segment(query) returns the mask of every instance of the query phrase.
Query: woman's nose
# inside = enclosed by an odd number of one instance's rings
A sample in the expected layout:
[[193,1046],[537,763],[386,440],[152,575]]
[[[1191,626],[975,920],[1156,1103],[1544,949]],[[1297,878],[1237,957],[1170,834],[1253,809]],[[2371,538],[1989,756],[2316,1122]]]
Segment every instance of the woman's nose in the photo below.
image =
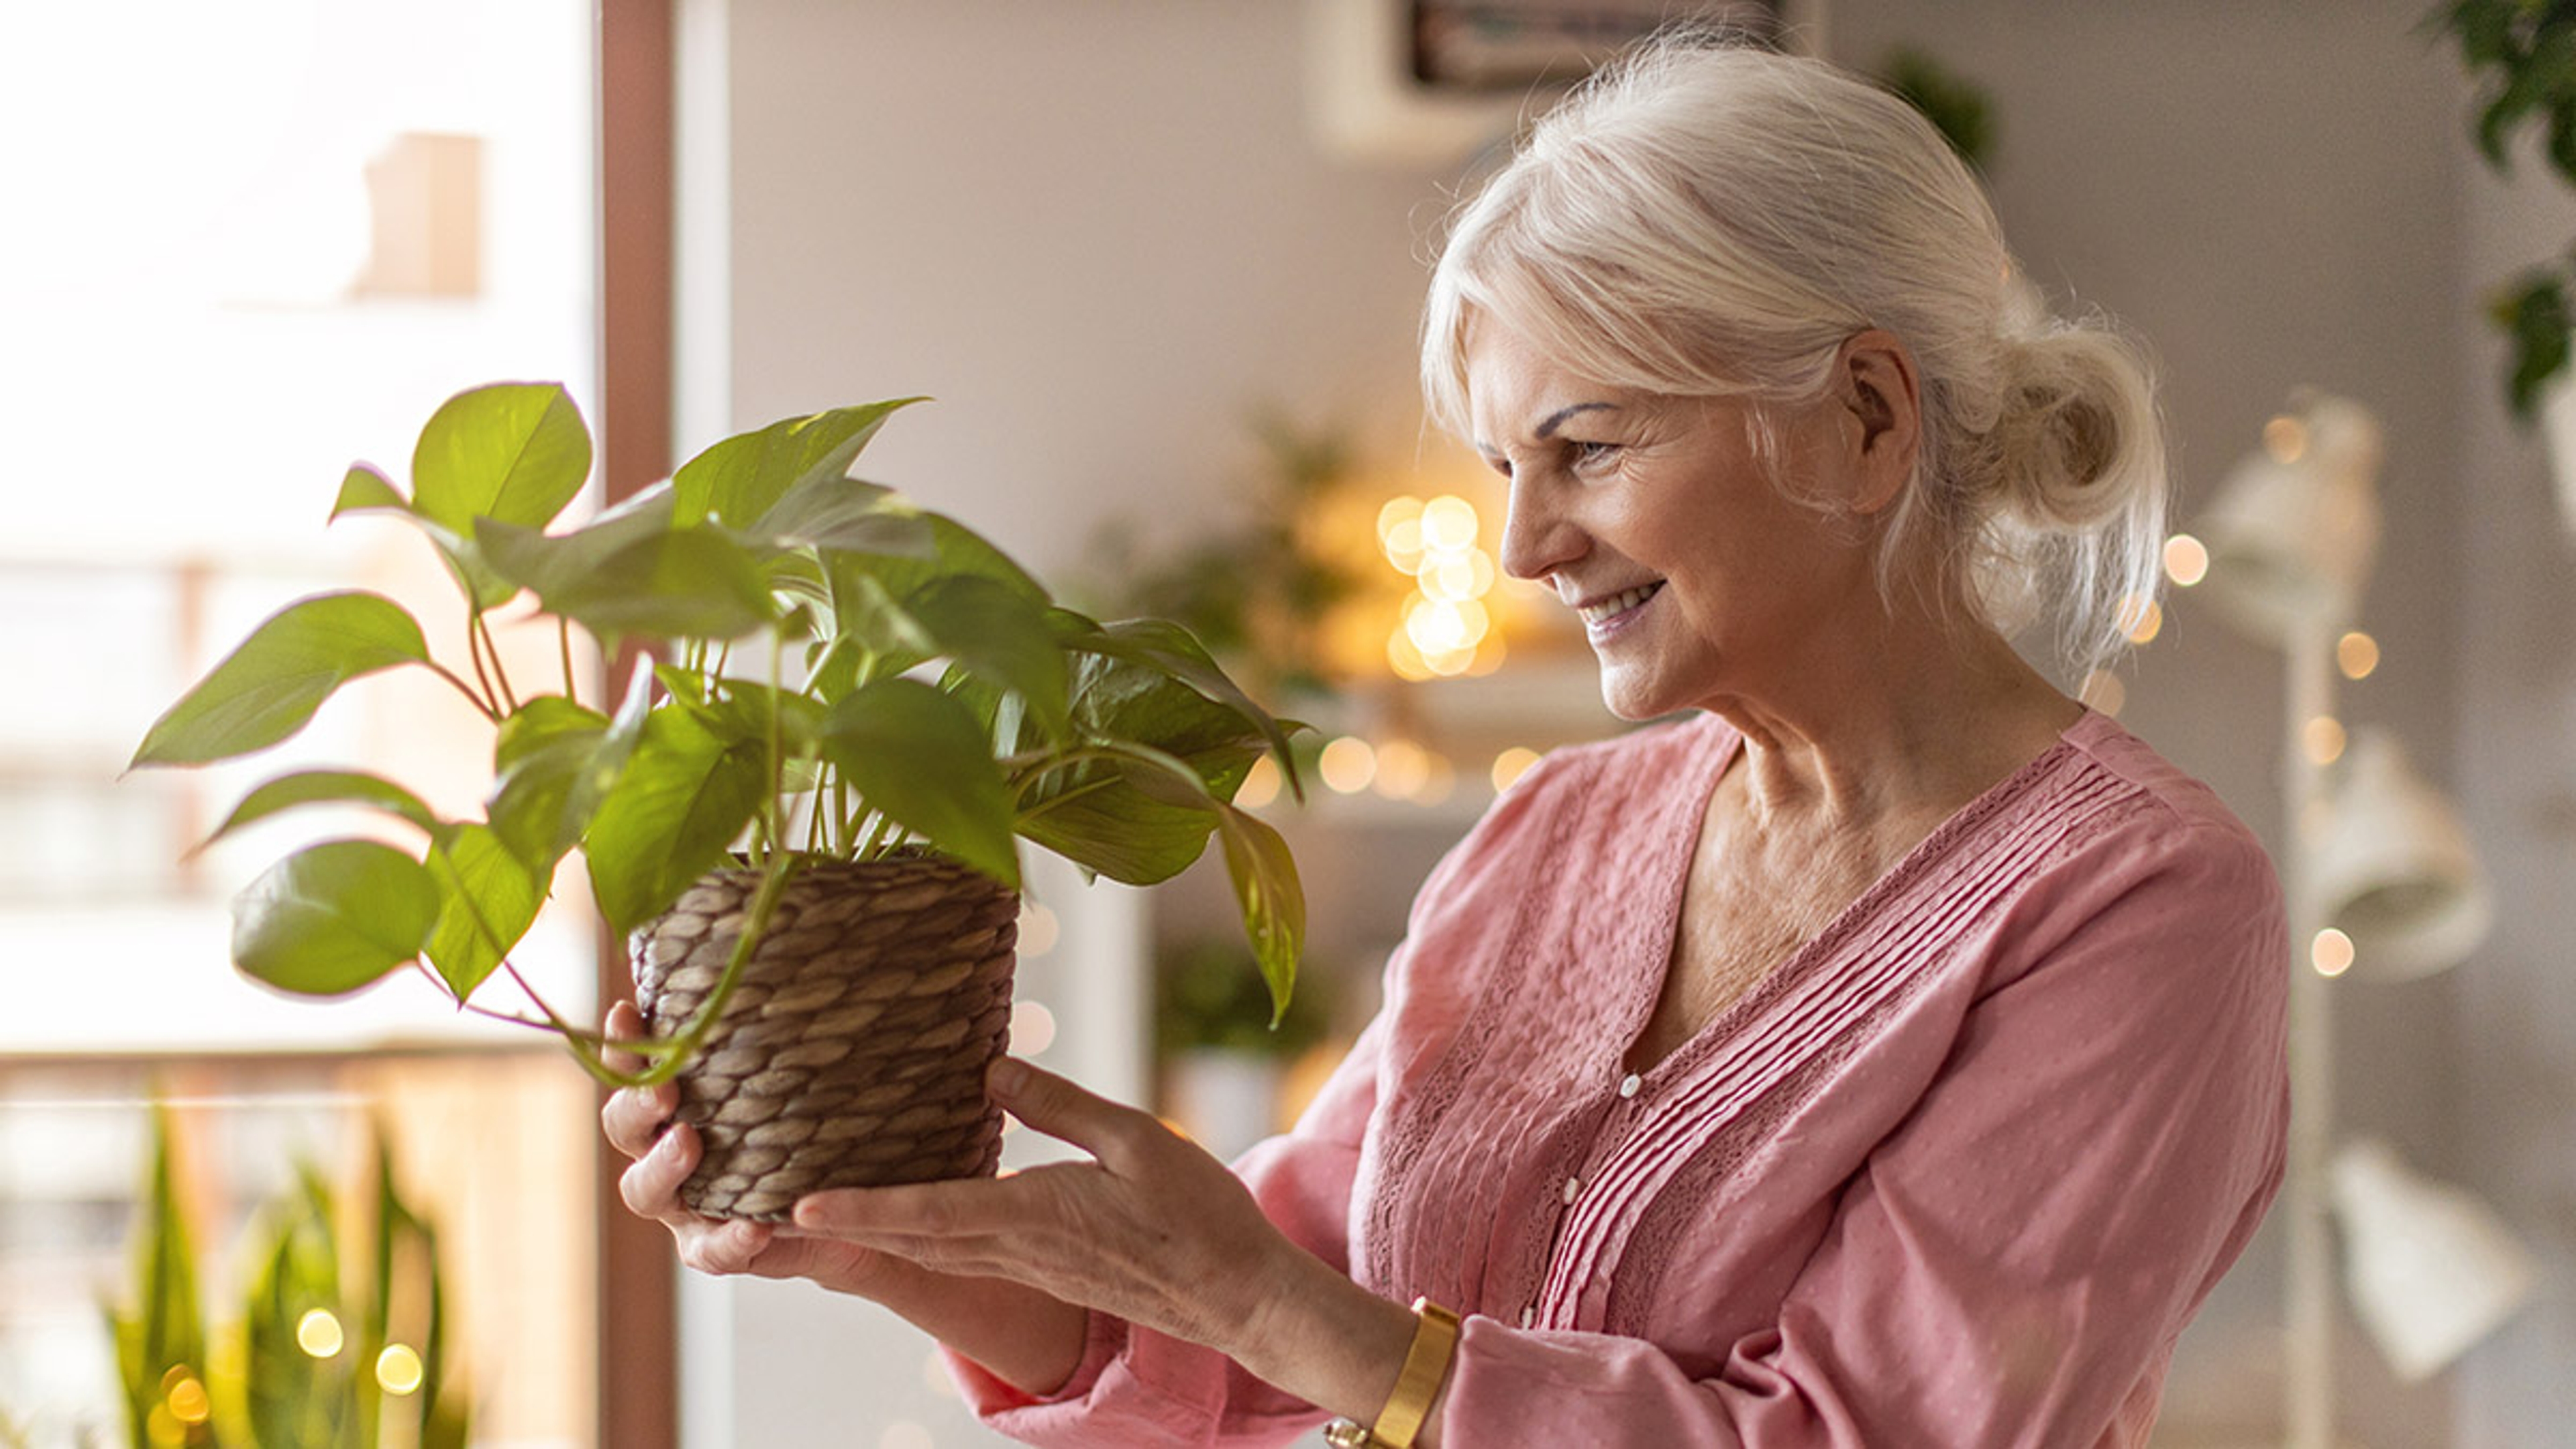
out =
[[1515,477],[1510,490],[1499,558],[1505,571],[1514,578],[1539,581],[1581,554],[1582,535],[1534,482]]

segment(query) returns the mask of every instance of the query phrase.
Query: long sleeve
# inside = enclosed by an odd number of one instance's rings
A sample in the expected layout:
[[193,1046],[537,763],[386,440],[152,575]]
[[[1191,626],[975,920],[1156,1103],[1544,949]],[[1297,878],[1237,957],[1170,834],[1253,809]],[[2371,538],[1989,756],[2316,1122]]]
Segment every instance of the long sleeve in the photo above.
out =
[[[2069,871],[2076,888],[2024,903],[2006,930],[2028,938],[2024,962],[2003,964],[1965,1016],[1921,1101],[1869,1154],[1832,1206],[1830,1222],[1766,1325],[1725,1345],[1717,1372],[1696,1378],[1654,1341],[1594,1333],[1530,1332],[1484,1317],[1467,1325],[1441,1427],[1448,1444],[1571,1442],[1608,1446],[2062,1446],[2141,1442],[2173,1337],[2251,1234],[2279,1182],[2287,1111],[2282,1000],[2286,945],[2271,871],[2249,841],[2207,830],[2192,850],[2130,839]],[[1776,1150],[1795,1153],[1802,1124],[1790,1123]]]
[[[973,1411],[1004,1433],[1033,1444],[1131,1449],[1137,1446],[1207,1442],[1212,1431],[1226,1443],[1279,1443],[1322,1421],[1322,1413],[1244,1372],[1218,1352],[1094,1312],[1083,1359],[1067,1383],[1043,1401],[1031,1399],[954,1352],[946,1357]],[[1234,1164],[1273,1224],[1306,1250],[1348,1273],[1348,1215],[1361,1141],[1376,1096],[1383,1026],[1372,1022],[1290,1133],[1259,1143]]]

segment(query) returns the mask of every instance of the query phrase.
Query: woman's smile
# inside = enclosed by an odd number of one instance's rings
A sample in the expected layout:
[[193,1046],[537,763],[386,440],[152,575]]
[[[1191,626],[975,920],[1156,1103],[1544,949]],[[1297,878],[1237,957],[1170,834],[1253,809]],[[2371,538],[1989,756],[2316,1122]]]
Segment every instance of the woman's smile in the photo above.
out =
[[1624,631],[1638,620],[1639,613],[1664,589],[1663,581],[1657,580],[1629,588],[1575,606],[1586,629],[1587,637],[1597,645]]

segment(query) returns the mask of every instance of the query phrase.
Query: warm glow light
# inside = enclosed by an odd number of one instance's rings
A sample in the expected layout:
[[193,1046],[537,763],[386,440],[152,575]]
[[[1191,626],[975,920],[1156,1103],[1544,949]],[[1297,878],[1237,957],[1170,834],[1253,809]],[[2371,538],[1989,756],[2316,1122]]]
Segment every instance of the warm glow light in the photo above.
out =
[[2285,465],[2296,463],[2306,450],[2308,438],[2305,424],[2295,416],[2275,416],[2264,425],[2262,436],[2265,449],[2276,462]]
[[1475,667],[1476,651],[1473,645],[1451,649],[1425,652],[1424,659],[1427,666],[1434,675],[1442,677],[1455,677],[1467,674]]
[[417,1353],[406,1345],[395,1343],[387,1346],[378,1356],[375,1366],[376,1381],[387,1393],[402,1396],[418,1392],[425,1380],[424,1366]]
[[2178,586],[2189,587],[2198,584],[2206,577],[2211,562],[2207,547],[2198,539],[2188,534],[2176,534],[2167,541],[2163,551],[2163,564],[2168,577]]
[[1415,798],[1429,781],[1431,757],[1421,746],[1409,740],[1393,739],[1379,744],[1375,753],[1375,790],[1382,796],[1398,800]]
[[1019,917],[1016,953],[1025,959],[1043,956],[1056,945],[1060,936],[1060,924],[1055,914],[1047,907],[1034,901],[1024,900]]
[[1456,772],[1450,761],[1444,756],[1435,753],[1428,755],[1426,776],[1410,796],[1414,802],[1426,806],[1436,805],[1446,801],[1455,790]]
[[1473,506],[1464,499],[1453,495],[1444,495],[1424,504],[1420,522],[1424,549],[1439,551],[1462,551],[1474,545],[1478,534],[1479,522]]
[[2341,975],[2351,967],[2355,958],[2355,949],[2351,938],[2339,929],[2327,928],[2317,933],[2312,942],[2311,959],[2314,969],[2323,976],[2332,977]]
[[1430,666],[1403,626],[1399,625],[1388,637],[1387,656],[1390,667],[1399,678],[1413,682],[1420,682],[1434,677]]
[[320,1359],[327,1359],[336,1355],[344,1345],[345,1339],[341,1324],[330,1311],[317,1308],[304,1314],[297,1325],[296,1340],[300,1348],[310,1356]]
[[2339,721],[2329,716],[2319,716],[2308,721],[2302,731],[2303,748],[2311,761],[2319,765],[2331,764],[2341,756],[2347,745],[2346,731]]
[[1417,530],[1412,536],[1411,548],[1417,552],[1420,547],[1418,528],[1424,505],[1419,498],[1406,495],[1388,499],[1379,511],[1376,523],[1376,533],[1382,547],[1392,550],[1397,531],[1411,525]]
[[2084,682],[2080,694],[2083,702],[2103,715],[2116,717],[2126,704],[2125,683],[2114,673],[2106,668],[2090,672]]
[[1270,755],[1264,754],[1254,761],[1236,792],[1233,803],[1245,809],[1257,809],[1275,802],[1284,784],[1284,775]]
[[1032,1056],[1042,1054],[1053,1044],[1057,1034],[1056,1018],[1049,1008],[1036,1001],[1019,1001],[1012,1005],[1009,1032],[1009,1050],[1013,1055]]
[[2142,645],[2152,642],[2161,631],[2163,615],[2160,605],[2151,598],[2131,594],[2121,602],[2119,617],[2123,633],[2132,644]]
[[2347,679],[2358,681],[2372,674],[2380,660],[2380,650],[2375,640],[2366,633],[2354,631],[2343,635],[2337,645],[2337,659],[2340,670]]
[[1342,736],[1328,743],[1319,756],[1319,772],[1326,786],[1338,793],[1351,794],[1367,789],[1376,773],[1375,753],[1367,742],[1352,736]]
[[1506,791],[1541,758],[1538,752],[1524,747],[1506,748],[1496,756],[1491,768],[1490,776],[1494,789],[1498,794]]
[[1477,599],[1491,585],[1491,564],[1481,552],[1447,553],[1427,556],[1419,572],[1419,586],[1423,595],[1437,602],[1457,603]]
[[169,1384],[165,1390],[165,1401],[173,1418],[185,1425],[203,1424],[209,1419],[211,1410],[210,1397],[204,1385],[194,1377],[183,1373],[176,1383]]

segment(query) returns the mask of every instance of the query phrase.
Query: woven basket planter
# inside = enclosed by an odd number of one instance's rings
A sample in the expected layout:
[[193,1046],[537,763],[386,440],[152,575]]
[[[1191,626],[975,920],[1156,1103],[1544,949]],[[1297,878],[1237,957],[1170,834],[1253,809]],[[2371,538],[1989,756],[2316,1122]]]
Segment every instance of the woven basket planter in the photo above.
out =
[[[1018,900],[1009,886],[952,861],[919,858],[807,865],[791,880],[703,1049],[680,1073],[678,1117],[700,1133],[705,1155],[679,1195],[692,1210],[710,1217],[784,1222],[798,1197],[818,1190],[989,1175],[998,1164],[1001,1117],[984,1093],[983,1074],[1007,1044]],[[758,871],[712,872],[631,938],[637,999],[653,1035],[676,1035],[719,981],[760,881]]]

